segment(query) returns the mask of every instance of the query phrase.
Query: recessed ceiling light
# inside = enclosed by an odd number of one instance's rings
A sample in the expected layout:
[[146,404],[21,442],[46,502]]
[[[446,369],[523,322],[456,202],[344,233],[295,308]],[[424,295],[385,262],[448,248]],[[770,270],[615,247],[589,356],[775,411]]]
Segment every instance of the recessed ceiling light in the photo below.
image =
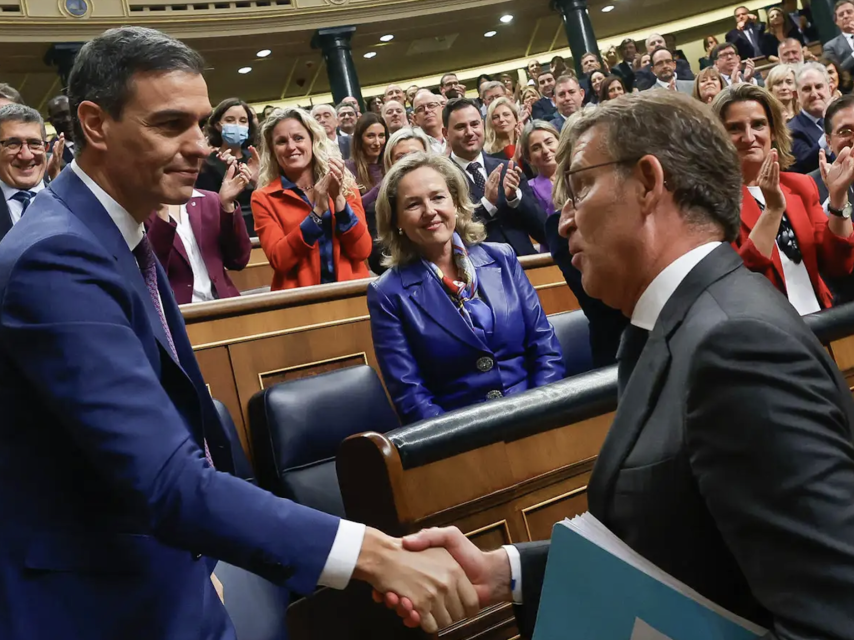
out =
[[501,22],[505,24],[512,22],[513,18],[513,16],[508,14],[507,15],[503,15],[500,19]]
[[238,68],[238,73],[243,74],[247,74],[252,71],[252,67],[243,67],[239,69]]
[[484,37],[490,38],[495,36],[498,33],[495,31],[489,31],[485,33],[484,32]]
[[380,40],[383,42],[388,42],[394,39],[394,35],[389,34],[381,37]]
[[271,55],[271,50],[267,49],[265,49],[257,52],[257,57],[262,58],[266,57],[270,55]]
[[371,51],[364,54],[364,58],[368,58],[369,59],[374,57],[378,54],[376,52],[372,51]]
[[607,13],[612,11],[616,8],[615,7],[614,5],[607,5],[601,9],[601,11]]

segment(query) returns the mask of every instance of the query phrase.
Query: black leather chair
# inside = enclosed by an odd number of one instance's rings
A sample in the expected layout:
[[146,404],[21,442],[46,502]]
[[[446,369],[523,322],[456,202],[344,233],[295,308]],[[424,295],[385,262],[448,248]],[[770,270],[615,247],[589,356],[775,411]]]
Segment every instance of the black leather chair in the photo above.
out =
[[567,377],[572,376],[592,370],[594,367],[590,344],[589,322],[582,310],[573,311],[560,313],[548,316],[561,346]]
[[277,495],[340,517],[345,516],[335,464],[335,457],[339,444],[351,435],[367,431],[385,432],[398,428],[400,424],[376,372],[366,364],[279,384],[255,394],[248,403],[256,474],[259,485]]
[[213,398],[213,402],[224,429],[228,437],[231,448],[234,463],[235,475],[257,485],[254,476],[254,472],[244,451],[238,435],[237,430],[229,411],[223,403]]

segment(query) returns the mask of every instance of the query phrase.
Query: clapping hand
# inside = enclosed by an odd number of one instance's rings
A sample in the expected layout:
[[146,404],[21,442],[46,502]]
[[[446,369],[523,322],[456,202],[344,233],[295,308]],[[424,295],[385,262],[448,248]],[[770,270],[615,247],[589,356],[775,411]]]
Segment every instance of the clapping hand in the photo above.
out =
[[254,188],[257,184],[259,179],[261,159],[255,147],[250,145],[248,148],[250,154],[250,158],[246,164],[249,169],[249,184]]
[[246,164],[239,163],[232,157],[226,171],[219,193],[221,204],[223,208],[226,212],[232,212],[235,207],[235,200],[243,191],[250,182],[250,170]]
[[[508,555],[502,548],[492,552],[484,552],[479,549],[455,527],[427,529],[403,539],[403,547],[409,551],[422,552],[429,549],[444,548],[460,566],[473,586],[480,608],[513,599],[510,589],[511,574]],[[376,602],[384,602],[386,606],[397,611],[407,627],[423,626],[423,620],[417,608],[408,597],[402,597],[398,592],[390,591],[382,592],[375,589],[373,596]]]
[[60,133],[54,143],[53,152],[47,164],[46,171],[51,181],[56,179],[62,168],[62,163],[65,141],[64,134]]
[[744,82],[750,82],[754,75],[755,71],[755,63],[753,59],[748,59],[745,64],[745,68],[742,76]]
[[776,149],[772,149],[763,163],[759,173],[757,183],[761,190],[765,201],[766,211],[778,214],[782,214],[785,210],[786,206],[785,197],[780,185],[780,167],[778,157],[778,153]]
[[831,206],[838,209],[843,208],[846,201],[848,192],[854,181],[854,155],[851,148],[846,147],[839,154],[833,163],[828,163],[824,149],[819,151],[819,162],[822,179],[827,187]]
[[489,175],[485,185],[484,194],[486,198],[493,206],[497,206],[499,194],[499,187],[501,180],[501,174],[502,166],[498,165]]
[[508,166],[503,182],[506,200],[508,201],[512,201],[516,199],[517,192],[523,175],[521,170],[512,159]]

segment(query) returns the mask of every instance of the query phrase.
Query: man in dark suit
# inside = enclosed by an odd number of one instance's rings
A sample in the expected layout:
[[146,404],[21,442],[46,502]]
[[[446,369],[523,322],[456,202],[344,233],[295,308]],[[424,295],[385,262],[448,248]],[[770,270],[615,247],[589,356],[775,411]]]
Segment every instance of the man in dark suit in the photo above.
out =
[[520,168],[507,161],[483,155],[484,134],[483,123],[478,106],[472,101],[462,97],[449,102],[443,112],[444,135],[452,151],[450,156],[468,179],[476,218],[486,226],[487,241],[505,243],[511,245],[518,256],[537,253],[531,242],[530,237],[541,243],[545,242],[544,227],[546,215],[538,203]]
[[320,104],[312,108],[311,114],[324,130],[328,138],[339,150],[343,159],[346,160],[350,159],[351,151],[351,136],[338,135],[337,129],[339,122],[335,110],[331,105],[325,104]]
[[50,141],[50,149],[52,154],[56,151],[54,149],[61,137],[63,143],[60,148],[61,152],[62,168],[74,160],[74,142],[70,109],[68,98],[64,95],[58,95],[47,102],[48,118],[49,121],[56,131],[57,136]]
[[854,72],[854,1],[837,2],[834,12],[834,21],[841,33],[823,45],[823,54],[837,62],[845,71]]
[[11,103],[0,108],[0,191],[3,195],[0,199],[0,240],[19,222],[37,194],[45,188],[44,180],[48,163],[46,159],[45,130],[43,120],[36,110],[21,104]]
[[[702,104],[676,92],[652,91],[630,100],[610,101],[582,117],[573,129],[569,180],[572,206],[564,208],[560,224],[587,293],[631,317],[618,354],[619,406],[588,485],[589,512],[643,557],[717,604],[770,630],[767,638],[794,640],[851,638],[854,603],[854,450],[854,399],[837,366],[785,297],[764,277],[751,273],[729,243],[739,230],[740,171],[738,158],[726,135]],[[522,637],[530,637],[534,627],[550,543],[519,544],[483,554],[455,528],[427,530],[403,541],[407,549],[446,546],[474,580],[483,604],[514,600]],[[407,603],[387,596],[409,618]]]
[[539,119],[548,121],[552,119],[556,113],[557,109],[554,100],[554,92],[556,79],[551,71],[544,71],[537,77],[538,89],[543,97],[536,101],[532,106],[531,118],[535,120]]
[[[635,87],[640,91],[646,90],[654,86],[657,81],[656,77],[650,64],[638,70],[635,75]],[[678,58],[675,62],[675,67],[676,77],[680,80],[694,80],[694,75],[687,60]],[[647,53],[651,54],[658,49],[662,47],[667,48],[665,38],[660,34],[656,33],[652,33],[645,39],[645,45]]]
[[736,27],[726,34],[726,41],[735,44],[742,59],[761,57],[763,54],[760,47],[761,40],[765,29],[764,23],[760,22],[755,14],[751,13],[747,7],[741,6],[735,10]]
[[635,80],[635,74],[633,66],[633,62],[638,54],[636,41],[626,37],[619,45],[619,50],[622,60],[612,71],[623,79],[626,85],[627,92],[632,92]]
[[342,589],[353,577],[371,582],[397,582],[420,598],[431,631],[465,614],[458,604],[472,598],[452,558],[407,555],[386,535],[292,503],[231,475],[233,460],[229,444],[196,361],[179,310],[143,230],[143,222],[161,203],[178,204],[188,201],[208,148],[200,124],[211,112],[201,57],[182,43],[151,29],[128,27],[106,31],[80,49],[69,78],[68,93],[74,119],[77,159],[37,198],[26,215],[0,243],[0,439],[0,564],[3,568],[0,635],[4,640],[144,638],[180,638],[184,640],[235,640],[234,630],[210,578],[217,558],[251,571],[285,588],[308,594],[319,584]]
[[560,132],[565,124],[567,119],[573,114],[581,110],[583,106],[585,98],[585,91],[580,85],[576,78],[568,75],[564,75],[557,80],[554,93],[557,113],[550,123]]
[[792,137],[792,152],[795,158],[795,163],[789,170],[800,173],[809,173],[819,167],[819,150],[830,152],[824,132],[825,128],[824,114],[830,101],[830,81],[825,67],[818,63],[805,63],[797,73],[796,82],[801,109],[799,113],[787,123]]

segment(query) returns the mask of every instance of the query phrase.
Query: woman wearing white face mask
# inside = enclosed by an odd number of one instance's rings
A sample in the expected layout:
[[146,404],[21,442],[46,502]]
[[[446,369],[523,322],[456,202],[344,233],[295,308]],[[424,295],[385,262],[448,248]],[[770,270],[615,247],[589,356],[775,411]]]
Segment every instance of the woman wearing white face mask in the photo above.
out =
[[251,109],[248,104],[237,98],[229,98],[218,104],[208,120],[205,131],[209,143],[213,150],[202,166],[196,185],[196,189],[217,192],[221,189],[231,158],[236,158],[239,165],[246,165],[249,172],[249,181],[245,189],[237,198],[249,235],[256,236],[251,209],[251,196],[257,182],[260,166],[260,159],[254,145],[257,130]]

